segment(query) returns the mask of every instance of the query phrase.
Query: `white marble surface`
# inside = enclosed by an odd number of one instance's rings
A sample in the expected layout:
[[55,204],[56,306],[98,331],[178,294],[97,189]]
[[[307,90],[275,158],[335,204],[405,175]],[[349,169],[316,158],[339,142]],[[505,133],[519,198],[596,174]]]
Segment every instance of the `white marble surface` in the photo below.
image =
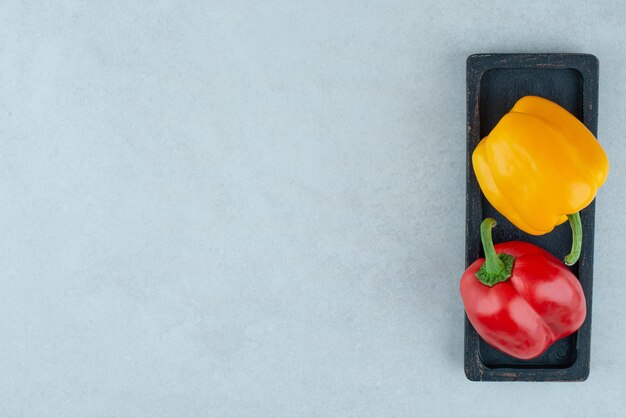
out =
[[[0,12],[0,417],[307,417],[311,416],[618,417],[626,410],[624,235],[626,131],[626,8],[622,2],[555,1],[495,2],[429,1],[248,1],[21,2],[6,0]],[[463,312],[457,285],[464,266],[465,57],[474,52],[556,52],[589,52],[599,56],[601,72],[599,136],[613,162],[611,176],[598,198],[591,376],[585,383],[471,383],[463,374]]]

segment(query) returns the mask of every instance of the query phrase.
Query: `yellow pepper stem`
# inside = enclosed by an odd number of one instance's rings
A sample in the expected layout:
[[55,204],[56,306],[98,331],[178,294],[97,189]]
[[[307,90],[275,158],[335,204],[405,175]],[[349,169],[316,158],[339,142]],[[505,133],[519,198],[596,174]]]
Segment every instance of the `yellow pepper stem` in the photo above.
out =
[[581,213],[577,212],[568,216],[569,221],[572,231],[572,245],[571,252],[565,258],[565,264],[569,266],[574,265],[578,260],[580,256],[582,243],[582,226],[581,221],[580,214]]

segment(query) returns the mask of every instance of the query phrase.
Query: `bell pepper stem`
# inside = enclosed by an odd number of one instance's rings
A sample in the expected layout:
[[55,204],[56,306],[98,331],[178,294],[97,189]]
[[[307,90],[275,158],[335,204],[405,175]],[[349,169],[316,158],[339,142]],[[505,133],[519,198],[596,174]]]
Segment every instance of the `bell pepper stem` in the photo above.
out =
[[506,281],[512,274],[514,260],[514,256],[505,253],[497,254],[494,247],[492,237],[492,228],[497,224],[494,218],[485,218],[481,224],[481,239],[485,256],[485,261],[475,275],[480,282],[491,287],[500,282]]
[[485,268],[487,273],[492,274],[496,274],[500,272],[504,269],[504,262],[498,257],[493,244],[492,235],[492,230],[498,223],[492,218],[485,218],[481,224],[481,239],[484,251],[486,261],[485,262]]
[[564,261],[566,265],[570,266],[575,264],[578,260],[580,256],[582,244],[582,226],[581,221],[580,214],[581,213],[577,212],[573,214],[567,216],[572,230],[572,245],[570,253],[566,256]]

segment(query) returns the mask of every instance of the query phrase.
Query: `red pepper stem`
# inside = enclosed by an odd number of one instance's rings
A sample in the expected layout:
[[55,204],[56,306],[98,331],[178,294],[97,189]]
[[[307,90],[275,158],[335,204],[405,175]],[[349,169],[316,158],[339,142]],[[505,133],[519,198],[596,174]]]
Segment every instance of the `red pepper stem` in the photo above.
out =
[[497,222],[492,218],[485,218],[481,224],[481,239],[484,251],[486,261],[485,262],[485,269],[488,274],[500,274],[505,268],[504,262],[499,258],[495,250],[492,238],[492,229],[496,226]]
[[572,230],[572,243],[571,252],[565,258],[565,264],[569,266],[574,265],[578,260],[580,256],[582,244],[582,225],[580,215],[580,211],[573,214],[567,216]]
[[515,258],[511,255],[505,253],[497,254],[494,247],[492,237],[492,228],[496,225],[496,221],[492,218],[486,218],[481,224],[481,239],[485,255],[485,261],[475,274],[476,278],[483,284],[492,287],[498,283],[505,281],[512,275]]

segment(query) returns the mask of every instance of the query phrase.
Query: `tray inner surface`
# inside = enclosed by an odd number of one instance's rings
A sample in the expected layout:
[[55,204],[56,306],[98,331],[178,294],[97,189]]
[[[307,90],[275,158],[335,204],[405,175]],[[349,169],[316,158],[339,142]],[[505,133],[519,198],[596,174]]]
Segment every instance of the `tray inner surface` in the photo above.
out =
[[[504,115],[510,110],[518,99],[527,95],[537,95],[556,102],[581,120],[583,116],[583,81],[581,73],[573,69],[521,69],[509,68],[507,69],[492,69],[485,72],[480,80],[480,116],[480,138],[484,138]],[[555,342],[543,355],[536,359],[528,361],[521,361],[507,355],[491,347],[480,338],[479,355],[485,366],[492,368],[567,368],[576,362],[577,333]],[[483,196],[482,201],[482,218],[493,217],[499,223],[493,231],[494,243],[515,240],[522,240],[538,245],[561,259],[569,252],[571,245],[571,231],[568,223],[562,224],[549,234],[538,236],[528,235],[514,226],[498,213]],[[578,277],[578,263],[569,269]]]

